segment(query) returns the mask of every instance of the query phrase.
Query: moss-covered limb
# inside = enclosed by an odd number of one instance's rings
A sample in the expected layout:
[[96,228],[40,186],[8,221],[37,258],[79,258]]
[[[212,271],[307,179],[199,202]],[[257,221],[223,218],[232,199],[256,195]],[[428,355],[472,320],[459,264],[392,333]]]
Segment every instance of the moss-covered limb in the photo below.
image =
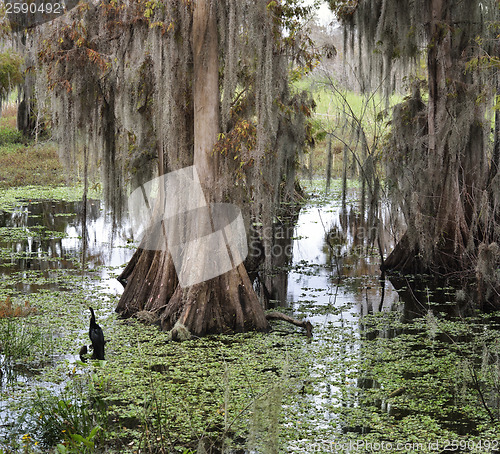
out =
[[[114,185],[131,181],[134,186],[147,180],[157,168],[157,160],[161,155],[165,169],[169,171],[193,164],[193,106],[193,85],[192,10],[186,3],[167,2],[160,8],[149,8],[143,2],[135,1],[125,7],[109,4],[74,9],[60,22],[44,30],[45,35],[26,43],[31,52],[37,55],[44,69],[37,79],[41,100],[52,107],[54,134],[65,146],[64,157],[68,164],[74,162],[80,133],[84,143],[88,141],[93,163],[102,162],[104,175],[108,175],[109,166],[117,169]],[[210,10],[216,15],[218,36],[218,64],[223,88],[218,116],[222,119],[221,132],[231,138],[239,125],[247,123],[254,133],[251,142],[238,141],[219,148],[221,173],[231,173],[232,179],[219,178],[217,190],[225,197],[234,199],[237,191],[242,199],[256,201],[252,214],[261,219],[261,209],[271,211],[277,199],[279,186],[285,179],[287,192],[293,192],[294,176],[294,161],[306,137],[304,127],[312,105],[306,96],[291,95],[288,85],[288,57],[295,55],[309,62],[307,47],[300,39],[291,40],[281,35],[283,25],[298,27],[300,15],[307,14],[307,8],[266,7],[266,2],[229,2],[211,1]],[[290,46],[297,47],[297,53],[287,51]],[[111,134],[115,136],[114,149],[110,141]],[[47,81],[51,91],[46,92]]]

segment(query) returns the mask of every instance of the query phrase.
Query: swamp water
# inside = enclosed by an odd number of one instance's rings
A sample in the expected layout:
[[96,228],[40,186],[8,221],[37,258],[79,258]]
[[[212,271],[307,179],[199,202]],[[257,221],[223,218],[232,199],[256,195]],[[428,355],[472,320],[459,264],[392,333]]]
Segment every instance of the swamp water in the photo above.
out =
[[[300,330],[277,322],[270,334],[251,333],[195,339],[181,344],[168,342],[166,334],[136,321],[119,321],[113,311],[122,288],[114,278],[133,253],[130,228],[125,220],[115,224],[106,216],[99,201],[88,202],[86,272],[81,271],[81,202],[52,201],[19,202],[13,210],[0,212],[0,303],[26,309],[27,315],[1,320],[0,367],[3,371],[0,401],[0,447],[6,452],[47,452],[58,442],[71,452],[196,452],[202,446],[228,452],[444,452],[445,448],[462,452],[491,452],[499,445],[500,341],[496,316],[472,312],[462,291],[407,278],[397,282],[399,295],[388,280],[380,281],[372,230],[364,225],[357,211],[357,191],[352,191],[346,213],[342,214],[339,191],[327,197],[317,188],[309,188],[318,194],[302,208],[294,232],[292,262],[276,271],[282,309],[314,323],[313,339],[308,341]],[[88,365],[79,362],[78,351],[88,340],[89,305],[94,307],[107,339],[106,362]],[[388,236],[383,243],[389,249],[392,243]]]

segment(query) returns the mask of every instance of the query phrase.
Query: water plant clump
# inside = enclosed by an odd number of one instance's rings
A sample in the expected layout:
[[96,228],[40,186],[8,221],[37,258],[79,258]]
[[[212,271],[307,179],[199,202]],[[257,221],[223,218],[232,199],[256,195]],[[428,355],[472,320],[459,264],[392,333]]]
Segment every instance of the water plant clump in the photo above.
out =
[[15,379],[19,369],[24,369],[28,364],[29,367],[38,368],[43,364],[50,360],[52,352],[52,344],[51,333],[46,332],[30,319],[24,319],[36,313],[36,308],[30,306],[26,301],[24,305],[18,304],[13,304],[9,296],[0,305],[0,378],[3,374],[8,382]]
[[28,315],[36,312],[36,308],[30,306],[27,300],[24,305],[18,304],[13,304],[11,299],[9,296],[2,302],[0,302],[0,319],[15,317],[24,317]]

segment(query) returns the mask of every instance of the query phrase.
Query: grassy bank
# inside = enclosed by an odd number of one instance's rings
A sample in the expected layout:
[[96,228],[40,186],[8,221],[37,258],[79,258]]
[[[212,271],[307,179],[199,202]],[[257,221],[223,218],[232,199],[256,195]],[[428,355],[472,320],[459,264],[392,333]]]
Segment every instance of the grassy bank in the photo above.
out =
[[15,106],[10,106],[2,111],[2,118],[0,118],[0,189],[31,185],[61,185],[66,183],[66,175],[58,157],[56,146],[53,142],[48,141],[35,143],[33,140],[25,138],[16,128],[16,117],[17,111]]

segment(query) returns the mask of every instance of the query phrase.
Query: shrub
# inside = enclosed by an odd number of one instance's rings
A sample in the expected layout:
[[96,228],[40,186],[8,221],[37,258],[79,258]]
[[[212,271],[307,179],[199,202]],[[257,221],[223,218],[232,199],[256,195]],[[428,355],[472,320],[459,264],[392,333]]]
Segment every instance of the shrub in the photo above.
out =
[[23,59],[20,55],[10,50],[0,53],[0,101],[5,100],[8,96],[12,89],[22,83],[23,79],[23,73],[22,69]]
[[21,143],[23,139],[22,134],[21,132],[16,129],[10,128],[0,128],[0,145],[15,143]]

